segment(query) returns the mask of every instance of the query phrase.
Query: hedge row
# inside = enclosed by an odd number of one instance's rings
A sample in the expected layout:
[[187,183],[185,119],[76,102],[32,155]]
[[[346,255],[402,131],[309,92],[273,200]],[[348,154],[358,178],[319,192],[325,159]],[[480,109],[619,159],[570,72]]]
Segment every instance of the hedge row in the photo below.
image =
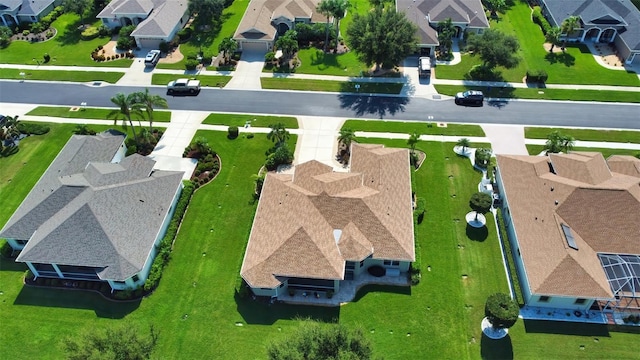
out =
[[35,123],[29,123],[19,122],[17,126],[18,130],[23,134],[30,135],[42,135],[48,133],[50,130],[49,126]]
[[175,211],[167,230],[166,234],[157,248],[158,252],[154,260],[148,277],[144,285],[144,290],[147,292],[151,291],[157,287],[161,278],[163,269],[167,265],[169,260],[173,242],[177,233],[183,217],[195,188],[194,184],[190,181],[184,183],[185,184],[180,197],[177,203]]
[[504,218],[502,214],[502,209],[498,207],[497,212],[497,216],[498,228],[499,232],[502,242],[509,271],[511,282],[515,295],[515,299],[519,305],[524,305],[524,301],[517,271],[515,264],[515,258],[511,248],[511,244],[510,244],[504,221]]
[[542,32],[546,35],[550,30],[551,26],[547,20],[543,15],[540,6],[535,6],[533,9],[532,16],[533,22],[537,24],[541,27]]
[[543,70],[527,70],[526,77],[526,81],[532,83],[545,83],[548,78],[548,74]]

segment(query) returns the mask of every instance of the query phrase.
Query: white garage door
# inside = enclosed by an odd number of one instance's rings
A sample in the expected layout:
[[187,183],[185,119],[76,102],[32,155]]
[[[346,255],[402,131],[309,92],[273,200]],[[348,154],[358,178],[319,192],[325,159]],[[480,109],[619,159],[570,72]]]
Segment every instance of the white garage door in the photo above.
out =
[[138,47],[145,49],[157,49],[161,40],[156,38],[136,38],[137,43]]
[[259,42],[255,42],[243,41],[242,44],[242,49],[243,51],[262,52],[267,52],[267,44],[269,43],[263,41]]

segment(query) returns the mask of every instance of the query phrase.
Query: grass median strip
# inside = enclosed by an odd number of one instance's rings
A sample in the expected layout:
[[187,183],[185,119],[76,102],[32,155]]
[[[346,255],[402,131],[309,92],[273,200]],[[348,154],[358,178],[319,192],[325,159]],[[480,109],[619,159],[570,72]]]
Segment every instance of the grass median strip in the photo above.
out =
[[181,78],[186,78],[199,80],[202,87],[224,87],[231,80],[231,76],[217,75],[197,75],[193,76],[187,75],[161,74],[152,74],[152,85],[167,85],[171,81]]
[[576,140],[585,141],[621,142],[622,143],[640,143],[640,131],[616,130],[588,129],[556,128],[538,127],[525,127],[525,138],[534,139],[546,139],[548,135],[554,131],[559,131],[563,134],[573,136]]
[[[68,107],[40,106],[25,114],[27,115],[36,116],[46,116],[66,118],[92,119],[101,120],[109,120],[109,113],[115,109],[97,108],[79,108],[75,107],[77,111],[71,111],[72,108]],[[170,122],[171,118],[171,112],[169,111],[154,110],[154,122]],[[139,121],[147,121],[144,118]],[[133,119],[137,121],[139,119]]]
[[[597,148],[584,147],[573,147],[572,151],[600,152],[601,152],[605,159],[612,155],[625,155],[636,156],[640,154],[640,150],[624,149]],[[526,146],[527,150],[530,155],[537,155],[541,154],[544,150],[544,145],[527,144]]]
[[2,68],[0,71],[0,78],[5,79],[28,80],[64,81],[73,82],[82,82],[101,81],[111,83],[115,83],[125,74],[121,72],[81,71],[65,70],[24,70],[18,69]]
[[[404,84],[398,83],[379,83],[339,81],[304,79],[263,78],[261,78],[262,89],[292,90],[313,91],[364,93],[399,94]],[[357,85],[360,86],[358,90]]]
[[343,128],[349,128],[355,131],[386,132],[397,133],[403,133],[410,134],[414,132],[424,135],[448,135],[485,137],[485,134],[481,127],[477,125],[449,124],[445,127],[438,127],[435,123],[415,122],[382,121],[368,120],[359,120],[351,119],[344,122]]
[[249,120],[252,127],[268,127],[273,124],[282,123],[286,129],[299,129],[297,118],[293,117],[271,116],[241,114],[211,113],[203,122],[202,124],[234,126],[243,127]]
[[481,86],[447,85],[434,85],[439,94],[453,96],[458,92],[469,90],[479,90],[483,91],[486,97],[495,98],[515,98],[530,99],[553,100],[589,101],[612,102],[617,102],[640,103],[640,92],[624,91],[594,90],[574,90],[560,89],[538,88],[513,88],[509,87],[503,88],[492,88],[487,92],[487,87]]

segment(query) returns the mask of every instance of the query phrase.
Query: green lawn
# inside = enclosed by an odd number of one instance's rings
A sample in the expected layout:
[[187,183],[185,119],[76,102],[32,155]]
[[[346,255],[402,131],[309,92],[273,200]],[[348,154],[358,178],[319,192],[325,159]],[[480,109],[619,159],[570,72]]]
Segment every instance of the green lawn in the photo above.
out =
[[[77,111],[70,111],[71,108],[67,107],[49,106],[39,106],[26,114],[26,115],[39,116],[46,116],[66,118],[96,119],[101,120],[106,120],[110,119],[108,115],[114,109],[96,108],[82,108]],[[154,122],[170,122],[171,118],[171,111],[154,110]],[[144,118],[140,120],[144,121]]]
[[[522,49],[518,52],[522,60],[517,68],[511,69],[500,69],[503,79],[496,79],[512,82],[521,82],[525,76],[527,69],[535,70],[542,69],[548,73],[549,78],[547,83],[578,84],[613,85],[640,86],[640,81],[635,73],[628,73],[624,71],[609,70],[597,64],[592,55],[584,45],[569,45],[565,54],[549,54],[543,47],[544,37],[538,25],[534,24],[531,19],[531,10],[526,1],[522,0],[514,0],[514,4],[506,14],[501,16],[499,21],[491,20],[491,28],[500,30],[506,33],[517,35]],[[469,69],[474,65],[480,63],[479,59],[464,53],[463,60],[460,64],[451,66],[437,66],[436,73],[438,78],[449,79],[464,79]]]
[[620,91],[596,90],[577,90],[555,89],[543,88],[545,89],[531,88],[497,88],[493,87],[489,92],[486,87],[457,85],[434,85],[439,94],[453,96],[458,92],[469,90],[480,90],[484,92],[485,96],[497,98],[515,98],[530,99],[553,100],[589,101],[610,102],[615,102],[640,103],[640,92]]
[[203,122],[203,124],[217,125],[234,126],[243,127],[247,121],[251,121],[251,127],[268,127],[273,124],[280,123],[284,124],[285,128],[290,129],[299,129],[297,118],[293,117],[272,116],[240,114],[211,113]]
[[[43,64],[42,67],[49,65],[82,66],[119,67],[128,67],[132,64],[133,60],[129,59],[121,59],[112,61],[100,62],[96,62],[92,60],[90,55],[92,51],[100,45],[104,45],[110,41],[110,37],[98,38],[89,41],[81,40],[78,28],[81,24],[78,14],[68,13],[60,16],[57,20],[52,23],[52,26],[58,30],[58,34],[49,40],[43,42],[31,43],[24,41],[14,41],[6,48],[0,50],[0,58],[3,63],[35,65],[34,58],[42,61],[44,53],[48,53],[51,57],[51,61],[47,64]],[[92,25],[97,26],[102,22],[98,20]]]
[[185,61],[187,55],[191,54],[196,55],[201,49],[206,57],[216,56],[218,53],[218,47],[224,38],[232,36],[236,30],[240,22],[249,3],[249,0],[233,0],[233,3],[223,11],[221,18],[222,23],[220,27],[214,27],[208,31],[198,31],[194,29],[194,34],[189,41],[180,45],[180,51],[185,57],[182,61],[171,64],[167,64],[159,63],[156,67],[162,69],[185,69]]
[[422,135],[454,135],[465,136],[484,137],[485,133],[479,125],[469,125],[453,124],[449,123],[446,127],[438,127],[435,123],[413,122],[384,121],[370,120],[363,120],[349,119],[343,124],[342,129],[349,128],[355,131],[386,132],[410,134],[416,132]]
[[[359,61],[354,51],[350,51],[343,54],[324,53],[321,49],[312,48],[298,50],[298,55],[301,65],[296,69],[296,73],[324,75],[346,76],[355,77],[360,76],[362,71],[368,70],[365,65]],[[270,71],[266,66],[264,71]]]
[[576,140],[587,141],[621,142],[624,143],[640,143],[640,131],[624,130],[583,129],[563,128],[530,127],[529,127],[525,127],[525,138],[534,139],[546,139],[548,134],[556,130],[560,131],[563,134],[573,136]]
[[213,75],[215,76],[205,75],[185,76],[169,74],[152,74],[152,85],[167,85],[171,81],[175,80],[181,77],[187,77],[191,79],[195,79],[200,80],[202,87],[224,87],[231,80],[232,76]]
[[[25,70],[5,68],[0,68],[0,78],[4,79],[29,80],[63,81],[78,82],[85,82],[102,81],[114,84],[125,74],[122,72],[111,72],[89,71],[51,70],[47,70],[45,66],[40,67],[45,70]],[[4,60],[4,58],[0,55],[0,59]],[[20,75],[22,72],[25,76]]]
[[[319,80],[305,79],[272,78],[260,78],[263,89],[293,90],[310,91],[344,92],[357,93],[355,92],[366,93],[375,93],[398,94],[402,91],[403,84],[399,83],[370,83],[370,82]],[[355,88],[356,84],[360,84],[360,89]]]
[[[578,147],[574,147],[573,150],[574,151],[601,152],[605,159],[612,155],[628,155],[635,156],[640,153],[640,150],[618,149],[600,148]],[[544,145],[539,145],[527,144],[526,146],[527,150],[530,155],[538,155],[544,151]]]

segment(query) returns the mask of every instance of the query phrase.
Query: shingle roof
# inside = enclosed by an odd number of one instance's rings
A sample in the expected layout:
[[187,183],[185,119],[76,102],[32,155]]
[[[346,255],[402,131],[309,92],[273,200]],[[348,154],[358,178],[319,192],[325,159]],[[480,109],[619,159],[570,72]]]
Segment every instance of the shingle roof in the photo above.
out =
[[12,11],[21,5],[25,0],[0,0],[0,10],[5,10]]
[[[614,171],[616,167],[640,166],[640,160],[629,157],[612,159],[619,165],[609,167],[600,154],[588,153],[571,153],[563,155],[554,154],[551,158],[535,156],[497,156],[498,166],[522,258],[531,291],[536,294],[599,298],[612,298],[613,294],[599,260],[597,253],[617,253],[640,254],[640,178]],[[569,226],[578,250],[569,247],[561,227],[562,223]]]
[[188,4],[187,0],[113,0],[95,17],[100,18],[112,18],[118,16],[136,15],[145,18],[144,20],[137,25],[136,29],[132,32],[131,36],[154,37],[167,37],[176,26],[187,10]]
[[346,260],[359,261],[371,255],[373,258],[408,261],[415,261],[411,195],[408,150],[352,144],[351,173],[334,173],[330,167],[314,160],[297,166],[293,175],[268,174],[264,184],[241,271],[242,277],[253,287],[274,287],[280,285],[279,276],[327,279],[343,279]]
[[[122,281],[141,271],[156,239],[176,193],[180,187],[183,172],[153,171],[154,160],[135,154],[126,158],[119,163],[108,163],[124,139],[124,135],[110,135],[103,133],[96,136],[73,136],[1,232],[0,236],[28,241],[16,261],[91,267],[99,268],[98,276],[102,279]],[[100,163],[86,162],[91,153]]]
[[[51,5],[55,0],[25,0],[19,1],[22,6],[18,12],[19,15],[34,15],[32,16],[40,15],[42,11]],[[16,3],[12,1],[7,1],[7,5],[12,6]]]

